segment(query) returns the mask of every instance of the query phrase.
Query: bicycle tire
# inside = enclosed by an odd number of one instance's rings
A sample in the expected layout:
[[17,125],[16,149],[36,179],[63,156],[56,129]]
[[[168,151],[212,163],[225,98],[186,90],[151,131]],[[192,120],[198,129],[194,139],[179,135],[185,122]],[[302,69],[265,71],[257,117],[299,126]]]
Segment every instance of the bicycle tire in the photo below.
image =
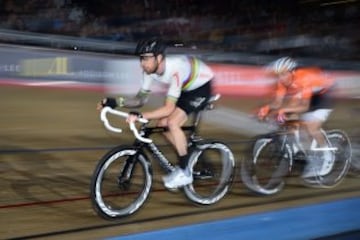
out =
[[351,159],[352,155],[351,144],[350,139],[344,131],[337,129],[326,131],[326,136],[329,146],[337,149],[334,152],[334,164],[331,171],[327,174],[323,176],[317,176],[313,178],[308,179],[304,179],[305,182],[312,187],[323,188],[332,188],[338,185],[344,179],[348,172],[351,166]]
[[276,137],[268,137],[262,136],[254,140],[251,146],[252,146],[248,154],[242,162],[241,169],[241,178],[243,183],[251,192],[262,195],[273,195],[278,193],[285,187],[285,178],[290,172],[292,165],[292,152],[289,145],[285,143],[283,150],[280,150],[281,147]]
[[194,178],[193,183],[188,185],[183,188],[186,197],[193,203],[201,205],[208,205],[215,204],[223,198],[229,190],[233,181],[235,165],[235,161],[233,153],[229,147],[222,142],[214,140],[204,140],[197,142],[191,152],[189,160],[189,166],[192,170]]
[[[144,153],[137,151],[134,147],[126,146],[118,146],[113,149],[103,156],[101,160],[98,163],[92,176],[90,187],[90,195],[93,207],[99,216],[108,220],[113,220],[133,214],[144,204],[148,197],[152,186],[152,171],[150,163]],[[124,177],[120,178],[121,173],[125,174]],[[125,168],[125,163],[130,164]],[[126,168],[128,172],[124,172]]]

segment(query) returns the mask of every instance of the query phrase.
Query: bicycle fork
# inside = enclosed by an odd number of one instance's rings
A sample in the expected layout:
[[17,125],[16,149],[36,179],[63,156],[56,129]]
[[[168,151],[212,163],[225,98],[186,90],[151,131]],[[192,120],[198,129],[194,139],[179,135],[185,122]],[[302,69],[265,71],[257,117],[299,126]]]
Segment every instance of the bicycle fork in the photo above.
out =
[[121,187],[125,187],[130,181],[131,176],[135,165],[135,160],[137,156],[137,153],[133,154],[135,155],[130,156],[126,159],[125,163],[120,171],[120,173],[118,177],[118,185]]

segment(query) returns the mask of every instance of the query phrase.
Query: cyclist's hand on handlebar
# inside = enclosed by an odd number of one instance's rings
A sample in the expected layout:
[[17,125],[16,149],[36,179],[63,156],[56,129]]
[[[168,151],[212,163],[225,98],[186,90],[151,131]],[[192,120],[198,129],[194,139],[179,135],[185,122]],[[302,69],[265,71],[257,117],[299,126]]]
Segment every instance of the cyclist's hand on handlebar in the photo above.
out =
[[136,121],[137,119],[142,117],[141,113],[139,112],[131,111],[130,113],[129,111],[129,116],[127,117],[126,122],[131,123]]
[[280,123],[282,124],[283,123],[286,121],[286,116],[284,111],[282,110],[284,109],[279,109],[277,115],[276,120]]

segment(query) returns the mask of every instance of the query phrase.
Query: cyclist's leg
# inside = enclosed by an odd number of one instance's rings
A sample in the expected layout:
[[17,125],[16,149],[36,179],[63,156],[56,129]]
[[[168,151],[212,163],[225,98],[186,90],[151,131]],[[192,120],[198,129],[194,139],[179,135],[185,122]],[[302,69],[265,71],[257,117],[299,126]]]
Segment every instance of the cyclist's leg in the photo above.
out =
[[[311,145],[310,149],[308,149],[310,154],[309,155],[308,163],[304,171],[303,177],[312,177],[318,175],[324,175],[328,174],[331,170],[333,162],[333,155],[329,148],[327,141],[322,131],[322,127],[323,123],[327,120],[332,110],[330,109],[319,109],[303,114],[302,119],[306,130],[311,137],[316,143],[316,147]],[[321,157],[317,157],[318,154]]]
[[211,87],[210,83],[207,83],[202,86],[196,89],[191,91],[183,92],[177,102],[177,107],[173,113],[169,117],[167,122],[169,130],[167,134],[169,134],[168,139],[173,142],[179,156],[180,169],[176,171],[169,176],[164,178],[165,185],[169,188],[174,188],[186,185],[192,182],[193,179],[191,171],[188,167],[188,146],[186,136],[184,132],[181,127],[185,124],[188,119],[188,117],[191,113],[200,111],[203,109],[211,95]]
[[187,155],[187,140],[185,134],[181,128],[187,120],[186,114],[183,118],[183,114],[180,113],[180,122],[177,116],[178,114],[175,112],[179,111],[179,108],[175,108],[177,109],[169,117],[161,119],[158,123],[157,126],[162,127],[167,127],[169,130],[163,133],[165,137],[174,147],[179,157],[180,158],[184,158],[186,162],[182,163],[181,159],[179,159],[180,165],[183,169],[185,169],[187,165],[186,159]]
[[[167,140],[171,143],[172,146],[175,146],[175,141],[171,134],[167,131],[163,132],[163,134]],[[168,117],[164,118],[163,118],[158,121],[157,126],[160,127],[168,127]]]
[[187,141],[186,136],[184,132],[181,128],[187,120],[187,116],[185,112],[181,109],[177,107],[173,113],[167,118],[167,124],[168,130],[165,134],[165,137],[172,143],[176,150],[179,157],[179,167],[173,172],[163,178],[166,187],[171,189],[180,187],[188,184],[192,182],[193,180],[192,176],[191,171],[187,169],[188,164],[187,149]]
[[321,130],[323,125],[327,120],[332,111],[332,98],[329,90],[323,93],[319,92],[316,93],[311,97],[309,109],[311,110],[303,114],[302,119],[305,123],[309,133],[312,138],[316,140],[318,147],[327,147],[327,143],[324,135]]
[[316,119],[311,119],[313,120],[304,121],[304,124],[305,128],[313,140],[314,138],[316,142],[317,143],[317,147],[327,147],[326,139],[321,131],[323,123],[323,122]]
[[183,92],[177,102],[177,107],[174,111],[169,118],[168,124],[174,140],[177,151],[181,159],[186,161],[186,164],[181,164],[182,168],[187,168],[187,160],[185,159],[187,154],[187,148],[188,146],[186,136],[181,128],[186,122],[190,114],[198,112],[203,110],[211,96],[211,82],[208,82],[198,88],[190,91]]
[[173,144],[179,156],[185,156],[187,153],[187,142],[185,132],[180,128],[184,125],[188,118],[186,113],[181,109],[177,107],[173,113],[168,117],[167,122],[167,126],[169,130],[169,131],[165,132],[165,135],[169,141]]

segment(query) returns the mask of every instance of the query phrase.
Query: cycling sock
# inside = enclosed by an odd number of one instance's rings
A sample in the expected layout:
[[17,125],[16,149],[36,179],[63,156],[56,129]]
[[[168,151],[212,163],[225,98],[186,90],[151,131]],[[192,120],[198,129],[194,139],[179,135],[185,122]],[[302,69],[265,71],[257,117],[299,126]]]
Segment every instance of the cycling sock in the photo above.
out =
[[186,169],[188,165],[188,154],[187,154],[183,156],[179,156],[179,164],[180,168],[184,169],[182,170],[186,170]]

